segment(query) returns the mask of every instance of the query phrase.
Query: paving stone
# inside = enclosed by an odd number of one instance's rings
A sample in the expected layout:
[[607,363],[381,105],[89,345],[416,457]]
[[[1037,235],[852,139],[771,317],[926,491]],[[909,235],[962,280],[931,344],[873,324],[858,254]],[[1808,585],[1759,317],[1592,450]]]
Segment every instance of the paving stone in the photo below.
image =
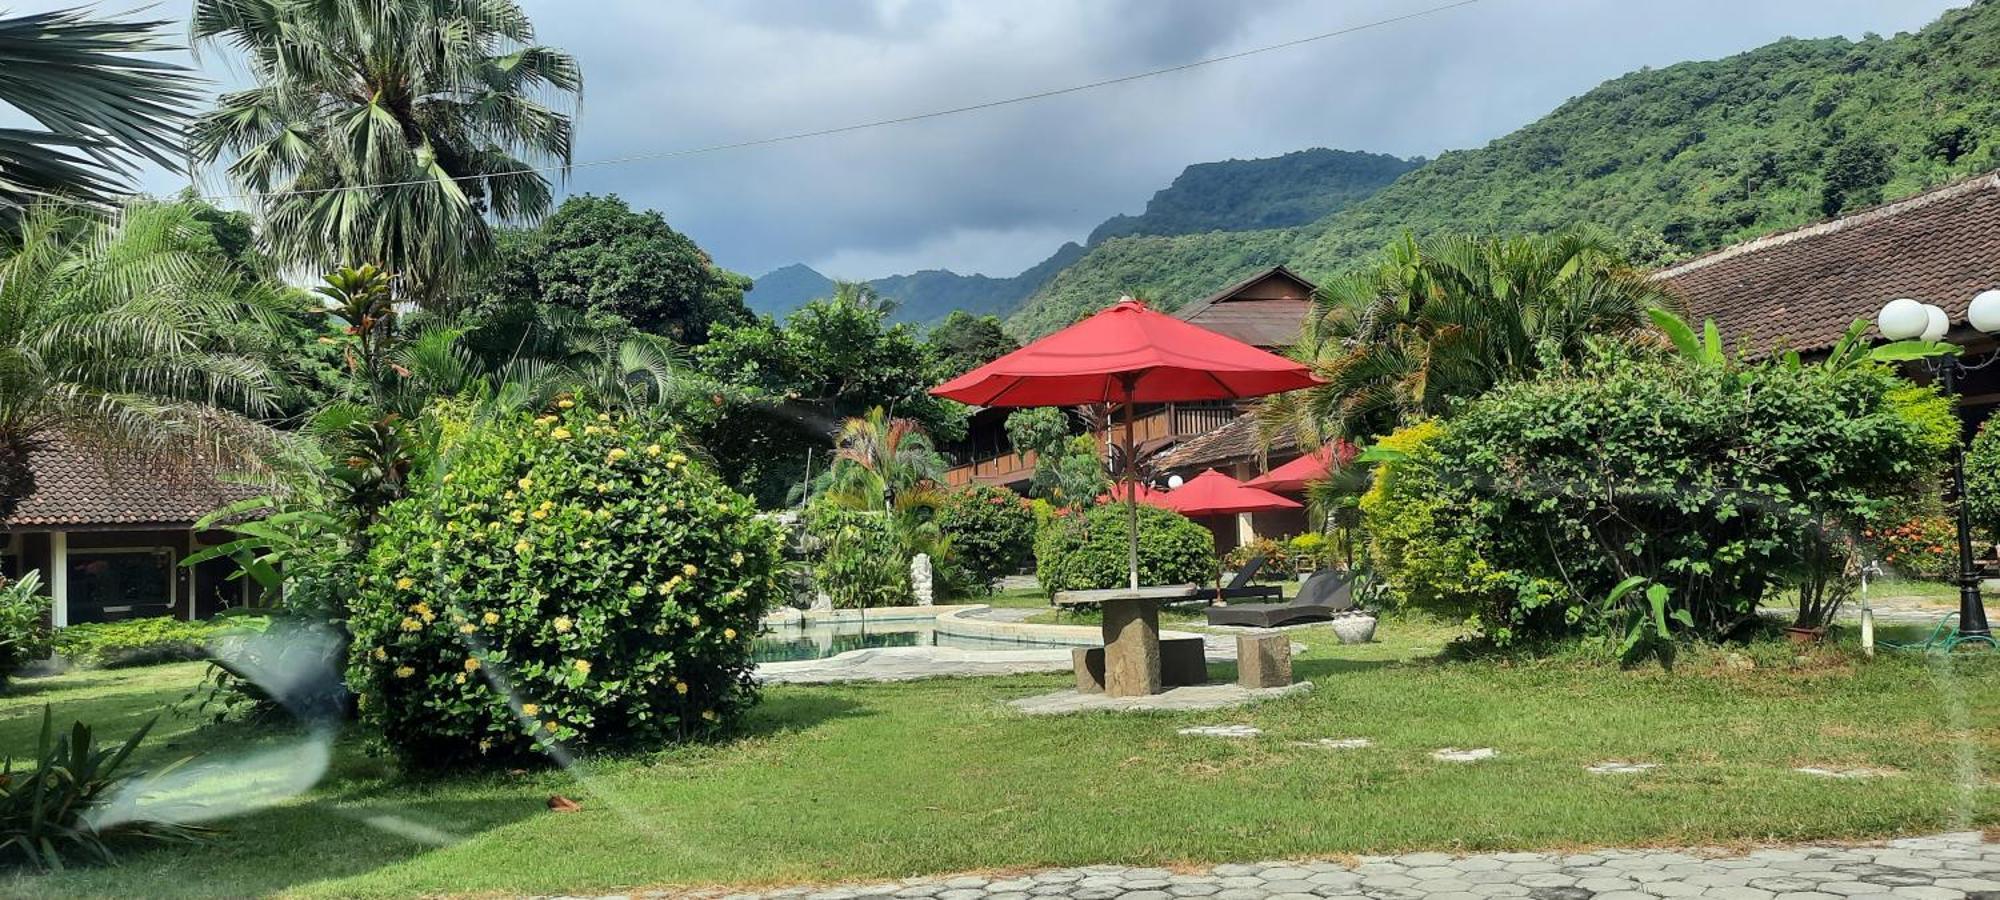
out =
[[1771,900],[1776,892],[1742,885],[1744,886],[1733,886],[1713,887],[1704,892],[1701,896],[1710,900]]
[[1840,900],[1839,896],[1816,891],[1801,891],[1799,892],[1786,892],[1777,894],[1772,900]]
[[1173,884],[1167,889],[1169,893],[1177,897],[1205,897],[1217,893],[1222,889],[1220,885],[1212,882],[1183,882]]
[[1498,756],[1498,751],[1493,748],[1474,748],[1470,749],[1448,748],[1442,748],[1431,753],[1433,758],[1442,762],[1465,763],[1474,762],[1492,759]]
[[1454,861],[1455,857],[1449,854],[1437,852],[1420,852],[1401,855],[1396,861],[1402,865],[1408,867],[1445,865]]

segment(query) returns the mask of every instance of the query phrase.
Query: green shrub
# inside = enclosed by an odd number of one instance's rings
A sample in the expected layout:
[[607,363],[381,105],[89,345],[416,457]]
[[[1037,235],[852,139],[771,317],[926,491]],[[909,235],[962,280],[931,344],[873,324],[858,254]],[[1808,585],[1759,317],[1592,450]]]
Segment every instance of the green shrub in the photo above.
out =
[[1964,462],[1967,487],[1968,514],[1977,533],[1991,535],[2000,535],[2000,428],[1995,428],[1995,419],[1989,418],[1979,429],[1967,448]]
[[[1124,587],[1128,581],[1128,542],[1127,509],[1122,503],[1096,505],[1082,512],[1066,511],[1053,517],[1036,537],[1035,552],[1038,579],[1047,592]],[[1173,511],[1143,505],[1139,507],[1139,572],[1141,585],[1211,582],[1217,573],[1213,534],[1197,523]]]
[[530,756],[552,741],[574,750],[650,747],[717,732],[754,701],[750,648],[762,614],[780,599],[779,526],[678,450],[674,434],[570,408],[559,415],[447,426],[436,471],[416,473],[409,497],[389,505],[370,533],[371,543],[348,621],[353,637],[347,676],[364,719],[406,763],[426,766]]
[[101,864],[114,861],[105,840],[120,837],[135,837],[161,841],[195,841],[208,832],[204,828],[139,820],[101,821],[93,816],[111,800],[115,790],[135,775],[124,766],[157,720],[150,720],[118,747],[98,746],[89,727],[76,721],[67,733],[56,735],[51,708],[44,706],[33,768],[16,771],[11,755],[0,772],[0,858],[12,858],[34,868],[62,869],[66,858],[81,856]]
[[1945,578],[1958,572],[1958,525],[1941,512],[1865,529],[1861,533],[1863,544],[1871,558],[1878,560],[1891,571],[1908,578]]
[[38,572],[30,570],[17,579],[0,583],[0,687],[4,687],[13,674],[28,663],[46,657],[49,651],[50,630],[48,625],[51,599],[40,592],[41,582]]
[[219,628],[209,621],[186,621],[167,616],[99,623],[85,623],[68,626],[56,631],[53,642],[56,652],[74,665],[97,668],[115,668],[202,659],[208,657],[207,644]]
[[940,510],[938,522],[952,549],[952,565],[960,574],[953,579],[981,594],[990,594],[999,578],[1023,571],[1032,561],[1037,520],[1029,501],[1006,489],[986,486],[971,486],[950,493]]
[[1459,409],[1441,429],[1383,468],[1376,491],[1364,501],[1376,561],[1406,599],[1451,603],[1475,616],[1485,634],[1501,644],[1516,638],[1622,632],[1647,591],[1630,591],[1624,604],[1606,604],[1613,588],[1635,574],[1667,587],[1671,617],[1686,632],[1713,638],[1753,624],[1755,606],[1774,586],[1812,580],[1802,569],[1839,559],[1827,547],[1857,534],[1864,525],[1933,488],[1947,448],[1938,429],[1915,426],[1942,397],[1917,391],[1882,366],[1807,366],[1781,360],[1740,367],[1621,357],[1598,360],[1579,373],[1505,385]]
[[890,529],[889,513],[844,508],[827,502],[816,501],[807,508],[805,522],[813,543],[810,554],[815,589],[826,593],[835,608],[849,609],[912,605],[915,601],[909,576],[910,560]]

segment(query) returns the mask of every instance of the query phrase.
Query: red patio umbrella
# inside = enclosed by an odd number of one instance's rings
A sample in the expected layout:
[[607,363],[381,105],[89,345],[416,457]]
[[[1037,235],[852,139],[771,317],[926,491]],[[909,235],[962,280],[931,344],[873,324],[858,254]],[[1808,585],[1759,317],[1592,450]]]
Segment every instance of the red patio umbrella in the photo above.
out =
[[1334,463],[1345,465],[1356,453],[1354,446],[1344,440],[1323,447],[1318,451],[1296,458],[1246,483],[1248,486],[1278,493],[1303,493],[1309,482],[1326,479]]
[[[1132,405],[1137,404],[1255,397],[1302,388],[1319,383],[1306,366],[1148,308],[1144,303],[1128,297],[1086,319],[931,389],[933,394],[980,406],[1019,407],[1123,403],[1125,411],[1125,480],[1131,484],[1137,467],[1132,447]],[[1129,587],[1138,589],[1137,490],[1125,494],[1128,508],[1129,546]]]
[[1224,473],[1210,469],[1164,496],[1163,505],[1190,517],[1214,516],[1231,514],[1301,508],[1300,503],[1271,492],[1247,485]]

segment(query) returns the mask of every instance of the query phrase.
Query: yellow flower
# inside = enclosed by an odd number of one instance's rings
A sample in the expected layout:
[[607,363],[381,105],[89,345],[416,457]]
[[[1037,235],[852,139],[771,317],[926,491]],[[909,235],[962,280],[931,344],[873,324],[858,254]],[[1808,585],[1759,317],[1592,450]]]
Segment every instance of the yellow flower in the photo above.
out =
[[531,517],[537,520],[543,520],[547,518],[549,514],[548,510],[539,508],[530,513]]
[[478,627],[470,622],[468,622],[461,625],[459,629],[463,634],[472,634],[478,632]]
[[612,448],[607,455],[609,460],[614,462],[623,458],[627,455],[626,451],[621,448]]
[[663,449],[660,444],[649,444],[645,449],[647,455],[656,457],[660,455]]
[[417,616],[427,623],[435,620],[435,613],[428,607],[427,603],[420,602],[411,606],[411,611],[417,614]]
[[527,540],[520,540],[514,546],[514,550],[517,555],[524,555],[529,552],[532,546]]
[[690,578],[696,576],[699,570],[694,564],[690,563],[682,566],[682,571],[685,576]]
[[497,624],[501,617],[496,613],[488,611],[482,616],[482,620],[485,624],[490,625]]
[[386,648],[380,647],[375,648],[373,655],[375,659],[379,661],[386,661],[388,656]]
[[698,614],[691,617],[690,623],[692,627],[700,628],[701,620]]
[[737,551],[731,554],[730,561],[733,566],[742,566],[744,559],[744,557],[741,551]]
[[573,628],[573,622],[568,616],[559,616],[553,620],[553,626],[558,633],[567,633]]
[[467,676],[463,672],[454,677],[454,682],[461,685],[467,683]]
[[658,593],[663,596],[669,594],[678,587],[681,582],[681,576],[675,576],[658,586]]
[[467,657],[463,663],[463,668],[468,672],[477,671],[481,666],[480,660],[475,657]]
[[364,693],[357,695],[356,700],[357,709],[365,709],[367,706],[368,695]]
[[421,630],[422,625],[417,619],[406,617],[400,622],[400,628],[406,632],[415,632]]
[[522,713],[526,716],[532,717],[538,715],[539,711],[538,705],[533,703],[524,703],[521,708]]
[[455,479],[455,473],[445,473],[441,479],[442,482],[447,484],[452,483]]
[[522,511],[518,510],[510,511],[508,518],[514,523],[518,524],[524,521],[524,515]]
[[559,427],[551,431],[551,437],[557,440],[568,440],[572,435],[568,429]]
[[578,659],[572,662],[572,666],[579,674],[588,675],[592,667],[588,660]]
[[588,436],[595,436],[601,431],[596,425],[586,425],[584,429],[584,434]]
[[558,730],[559,726],[557,722],[552,720],[548,720],[543,723],[545,730],[552,733]]
[[612,419],[607,413],[599,413],[596,418],[601,422],[608,422]]
[[538,417],[534,420],[536,424],[544,427],[556,421],[557,417],[553,415],[543,415]]
[[688,461],[688,457],[678,451],[669,456],[669,461],[676,464],[684,464]]
[[414,585],[414,581],[409,577],[405,576],[397,579],[395,583],[396,588],[400,590],[408,590]]
[[686,695],[689,690],[689,685],[684,682],[676,681],[674,686],[677,693],[681,695]]
[[556,504],[551,500],[545,500],[539,505],[538,509],[548,510],[552,510]]
[[724,628],[724,636],[726,640],[734,640],[737,633],[733,628]]
[[701,713],[703,719],[711,722],[716,721],[718,717],[714,710],[705,710]]
[[563,398],[558,401],[557,405],[561,408],[567,409],[575,406],[575,402],[568,398]]
[[397,668],[394,672],[396,678],[408,678],[415,674],[415,670],[411,667],[406,665]]
[[479,748],[482,753],[490,751],[491,747],[491,739],[481,739],[478,744]]

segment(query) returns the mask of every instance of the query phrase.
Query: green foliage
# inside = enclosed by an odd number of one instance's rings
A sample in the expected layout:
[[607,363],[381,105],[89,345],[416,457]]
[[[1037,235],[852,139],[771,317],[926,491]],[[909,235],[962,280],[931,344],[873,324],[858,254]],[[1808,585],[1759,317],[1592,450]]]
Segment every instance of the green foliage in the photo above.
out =
[[49,650],[50,634],[48,623],[51,600],[41,592],[42,582],[38,571],[30,570],[17,579],[0,581],[0,689],[4,687],[13,674],[29,662],[43,658]]
[[1542,380],[1506,384],[1457,411],[1445,426],[1382,466],[1377,489],[1363,501],[1377,562],[1405,600],[1448,603],[1471,614],[1488,637],[1499,643],[1575,633],[1628,634],[1626,613],[1600,602],[1631,577],[1642,576],[1668,593],[1668,618],[1696,636],[1716,638],[1753,623],[1755,605],[1775,586],[1796,581],[1822,585],[1839,576],[1840,544],[1866,524],[1933,488],[1948,448],[1934,432],[1912,427],[1907,404],[1937,402],[1935,393],[1919,399],[1885,366],[1803,366],[1776,360],[1737,368],[1614,356]]
[[1060,407],[1031,407],[1014,410],[1008,414],[1003,426],[1010,445],[1017,454],[1036,453],[1040,455],[1058,454],[1071,439],[1073,431],[1069,413]]
[[571,407],[557,414],[474,423],[448,420],[437,469],[416,478],[411,496],[389,506],[376,527],[348,621],[354,639],[347,673],[366,722],[409,764],[429,767],[470,761],[522,759],[556,743],[571,750],[645,747],[714,733],[730,724],[755,699],[748,652],[762,614],[780,600],[778,527],[679,450],[674,436],[641,423]]
[[16,128],[0,133],[0,157],[9,161],[0,176],[0,218],[10,229],[23,211],[49,197],[66,197],[102,207],[115,203],[139,158],[177,173],[183,169],[182,122],[198,94],[197,82],[184,66],[147,56],[174,48],[159,37],[173,27],[167,21],[133,21],[123,16],[92,19],[81,7],[0,17],[0,46],[7,47],[8,75],[0,85],[0,101],[37,122],[44,131]]
[[938,514],[938,526],[951,547],[951,563],[960,575],[952,579],[981,594],[990,594],[999,578],[1023,571],[1033,559],[1036,519],[1028,500],[1004,488],[973,485],[949,492]]
[[33,768],[17,771],[11,755],[0,769],[0,857],[11,858],[32,868],[63,870],[66,859],[80,857],[99,864],[115,862],[108,841],[128,837],[164,842],[195,842],[208,833],[204,828],[131,819],[106,820],[100,817],[104,809],[136,775],[125,765],[157,720],[150,720],[115,748],[96,744],[91,727],[75,721],[67,733],[56,735],[52,710],[44,705]]
[[1958,564],[1955,521],[1941,512],[1909,517],[1901,521],[1888,521],[1862,530],[1863,547],[1870,560],[1878,561],[1890,571],[1905,577],[1932,579],[1955,575]]
[[933,372],[923,345],[910,326],[889,324],[886,311],[855,296],[811,302],[781,324],[767,317],[742,325],[717,325],[709,342],[691,350],[694,369],[730,390],[687,400],[679,410],[692,438],[710,453],[725,481],[769,508],[783,505],[805,475],[810,454],[814,473],[826,470],[825,442],[841,421],[879,406],[917,423],[936,440],[947,441],[963,436],[966,407],[927,394]]
[[957,376],[1020,348],[1020,344],[1005,332],[998,318],[992,315],[974,316],[961,310],[955,310],[931,330],[926,340],[927,346],[936,363],[940,381]]
[[[1036,573],[1043,588],[1049,592],[1124,587],[1128,584],[1130,532],[1125,505],[1110,502],[1078,510],[1060,510],[1038,530],[1035,541]],[[1199,524],[1173,511],[1143,505],[1139,507],[1139,572],[1141,586],[1211,582],[1217,572],[1213,534]]]
[[835,608],[856,609],[913,605],[914,599],[909,573],[911,554],[899,543],[888,514],[879,510],[852,509],[828,502],[814,502],[806,508],[805,523],[812,542],[810,553],[815,588],[827,594]]
[[1966,450],[1964,462],[1967,490],[1968,514],[1976,531],[1983,534],[2000,535],[2000,427],[1996,427],[1993,419],[1989,418],[1978,430]]
[[113,668],[200,659],[207,657],[207,643],[217,632],[219,625],[209,621],[186,621],[167,616],[160,616],[101,623],[80,623],[57,630],[53,642],[55,651],[73,664],[88,667]]
[[[693,345],[705,341],[713,324],[747,322],[750,316],[742,301],[747,279],[717,267],[691,239],[671,228],[658,211],[636,211],[617,196],[579,195],[567,199],[535,229],[505,234],[499,242],[497,271],[488,279],[486,303],[502,310],[548,304],[627,322],[637,328]],[[512,312],[510,319],[530,318],[530,314]]]
[[316,269],[331,260],[369,261],[399,274],[402,298],[444,302],[493,255],[489,220],[533,220],[548,210],[551,186],[539,166],[569,163],[573,146],[572,119],[560,105],[581,94],[582,75],[570,55],[536,42],[533,25],[514,0],[473,0],[444,6],[424,0],[388,0],[367,6],[199,0],[188,32],[191,41],[240,57],[253,86],[225,93],[189,129],[190,150],[203,163],[224,163],[233,184],[262,194],[260,211],[267,239],[285,263]]

